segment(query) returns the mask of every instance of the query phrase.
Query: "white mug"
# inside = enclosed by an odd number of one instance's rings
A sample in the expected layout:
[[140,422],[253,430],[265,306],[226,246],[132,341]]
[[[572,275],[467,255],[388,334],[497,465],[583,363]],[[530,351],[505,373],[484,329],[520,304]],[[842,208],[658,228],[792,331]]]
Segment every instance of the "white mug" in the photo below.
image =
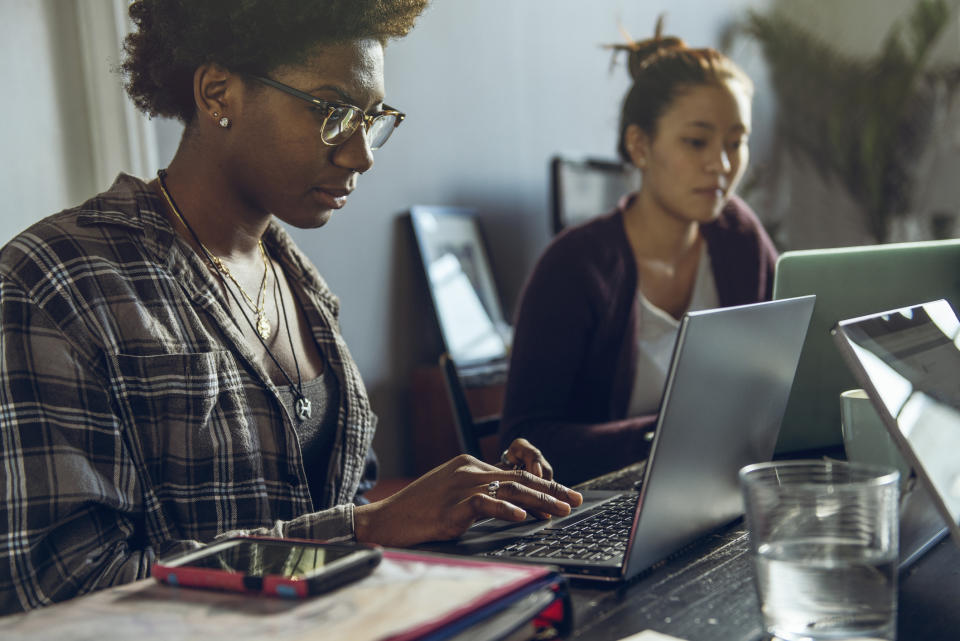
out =
[[880,416],[866,393],[863,389],[854,389],[841,392],[840,399],[842,436],[847,459],[857,462],[892,466],[900,471],[901,482],[909,477],[911,468],[902,457]]

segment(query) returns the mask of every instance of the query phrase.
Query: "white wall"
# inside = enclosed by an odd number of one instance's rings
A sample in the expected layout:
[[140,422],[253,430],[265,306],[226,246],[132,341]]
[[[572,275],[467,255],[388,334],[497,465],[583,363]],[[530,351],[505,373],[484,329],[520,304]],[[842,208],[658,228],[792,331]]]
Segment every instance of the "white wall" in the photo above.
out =
[[[343,330],[366,381],[381,421],[376,443],[387,477],[410,471],[408,376],[415,365],[435,360],[440,346],[411,238],[398,216],[414,203],[474,206],[480,211],[504,305],[510,313],[529,269],[549,238],[548,159],[561,150],[613,158],[619,105],[629,81],[622,65],[610,71],[611,55],[599,45],[619,41],[619,23],[637,39],[651,34],[658,13],[667,12],[666,32],[683,36],[691,45],[717,45],[725,27],[750,7],[784,6],[851,53],[875,51],[889,24],[913,4],[899,0],[435,0],[409,37],[387,47],[387,101],[408,112],[409,118],[377,157],[376,167],[361,179],[360,188],[324,230],[293,233],[343,301]],[[0,81],[9,93],[0,106],[0,143],[7,154],[0,177],[6,212],[0,219],[0,240],[37,218],[77,202],[103,188],[93,176],[90,125],[83,96],[84,85],[76,6],[96,0],[1,0],[0,11]],[[757,48],[741,41],[731,54],[757,81],[752,149],[754,162],[764,162],[772,125],[772,101]],[[156,125],[158,162],[162,166],[173,154],[180,128],[163,120]],[[825,234],[846,223],[829,216],[833,196],[820,190],[816,208],[828,212],[817,224]],[[954,186],[951,156],[948,171],[941,162],[935,170]],[[940,55],[956,60],[955,36]],[[952,191],[937,201],[956,208]],[[762,217],[770,213],[754,203]]]
[[5,95],[0,107],[0,147],[5,155],[0,173],[0,188],[5,210],[0,219],[0,242],[4,242],[27,224],[87,197],[92,181],[86,106],[83,90],[78,35],[72,27],[75,15],[72,5],[54,0],[4,0],[0,8],[0,81],[5,89]]
[[560,150],[614,157],[619,106],[629,79],[622,65],[610,72],[611,54],[600,45],[620,41],[618,21],[636,38],[652,35],[657,13],[667,10],[667,30],[697,45],[716,45],[722,26],[745,7],[765,4],[746,0],[708,3],[701,0],[638,2],[634,0],[462,0],[434,2],[408,38],[389,44],[386,56],[387,102],[409,113],[407,120],[378,155],[374,169],[364,176],[347,206],[321,231],[294,233],[343,301],[343,331],[365,378],[381,422],[375,442],[388,474],[402,471],[399,462],[408,459],[408,376],[414,364],[434,361],[440,347],[411,239],[397,221],[403,211],[415,203],[473,206],[479,209],[498,283],[508,314],[530,268],[549,237],[548,160]]
[[6,155],[0,173],[0,190],[7,210],[0,220],[0,244],[41,217],[77,203],[109,187],[119,170],[135,174],[154,173],[158,165],[155,127],[127,101],[115,69],[121,59],[121,42],[128,25],[125,0],[2,0],[0,7],[0,79],[7,92],[0,108],[0,144]]

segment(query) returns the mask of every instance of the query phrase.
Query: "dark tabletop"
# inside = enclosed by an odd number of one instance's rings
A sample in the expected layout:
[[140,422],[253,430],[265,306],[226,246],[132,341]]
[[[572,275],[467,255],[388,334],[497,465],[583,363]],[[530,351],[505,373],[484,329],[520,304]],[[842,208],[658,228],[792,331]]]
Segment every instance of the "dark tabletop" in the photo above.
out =
[[[570,639],[617,640],[649,628],[688,641],[758,641],[765,638],[755,589],[752,560],[749,554],[749,543],[743,523],[738,522],[686,548],[626,584],[604,585],[581,580],[571,581],[575,628]],[[960,549],[948,537],[899,575],[898,641],[960,640]],[[639,467],[633,467],[584,484],[580,488],[623,487],[640,476]]]

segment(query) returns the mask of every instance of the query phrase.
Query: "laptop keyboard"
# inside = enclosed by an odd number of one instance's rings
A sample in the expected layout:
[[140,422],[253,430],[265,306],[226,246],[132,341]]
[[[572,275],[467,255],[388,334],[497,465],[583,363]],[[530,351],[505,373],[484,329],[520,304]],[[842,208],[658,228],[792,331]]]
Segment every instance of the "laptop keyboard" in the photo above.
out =
[[573,488],[579,491],[590,490],[612,490],[617,491],[628,490],[632,491],[640,489],[645,470],[646,460],[637,463],[579,484]]
[[574,517],[565,521],[558,527],[549,527],[514,541],[504,547],[484,553],[483,555],[504,558],[515,557],[534,557],[552,559],[570,559],[594,561],[606,561],[622,559],[625,552],[639,494],[627,493],[584,513],[580,518]]

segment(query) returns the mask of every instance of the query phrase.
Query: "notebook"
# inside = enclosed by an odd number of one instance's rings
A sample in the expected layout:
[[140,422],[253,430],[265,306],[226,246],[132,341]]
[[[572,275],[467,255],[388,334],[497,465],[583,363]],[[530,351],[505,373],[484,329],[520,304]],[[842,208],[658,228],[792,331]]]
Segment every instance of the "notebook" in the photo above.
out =
[[[807,297],[687,313],[680,323],[654,437],[639,491],[585,491],[583,504],[566,517],[540,521],[530,519],[520,524],[492,519],[476,523],[459,541],[425,545],[433,551],[501,557],[515,561],[554,564],[568,576],[609,581],[629,579],[689,543],[743,515],[737,472],[743,465],[770,459],[815,299]],[[583,531],[573,539],[585,541],[558,550],[546,542],[560,531],[572,528]],[[608,526],[595,524],[607,518],[613,521]]]
[[776,450],[778,456],[796,456],[805,450],[841,447],[839,396],[841,392],[859,386],[841,358],[830,336],[831,329],[840,320],[942,298],[956,305],[960,302],[960,239],[784,252],[776,265],[773,298],[778,299],[813,294],[818,297],[784,417]]
[[960,545],[960,460],[957,456],[960,445],[960,323],[949,302],[942,300],[842,321],[834,328],[834,338],[841,353],[860,384],[865,389],[904,458],[913,467],[911,477],[901,483],[900,554],[902,567],[907,565],[940,539],[948,529],[956,542]]

